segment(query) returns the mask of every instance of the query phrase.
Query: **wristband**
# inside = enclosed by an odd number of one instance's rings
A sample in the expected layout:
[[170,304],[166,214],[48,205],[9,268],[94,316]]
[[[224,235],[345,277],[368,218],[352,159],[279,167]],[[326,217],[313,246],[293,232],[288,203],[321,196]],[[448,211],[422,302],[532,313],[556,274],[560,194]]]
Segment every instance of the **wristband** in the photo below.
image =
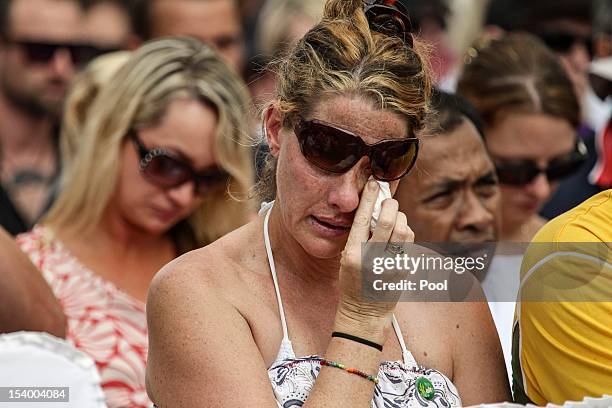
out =
[[383,346],[374,342],[355,336],[346,333],[338,332],[333,332],[331,336],[333,339],[333,337],[342,338],[356,342],[365,345],[372,347],[382,352],[383,350]]

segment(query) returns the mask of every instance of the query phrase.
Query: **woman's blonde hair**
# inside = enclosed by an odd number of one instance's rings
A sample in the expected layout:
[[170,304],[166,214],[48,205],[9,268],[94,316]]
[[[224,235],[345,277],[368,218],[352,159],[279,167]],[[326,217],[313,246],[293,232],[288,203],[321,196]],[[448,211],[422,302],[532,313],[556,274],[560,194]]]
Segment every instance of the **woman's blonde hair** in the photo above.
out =
[[467,62],[458,83],[458,92],[471,102],[479,112],[486,127],[492,127],[508,113],[541,113],[567,120],[574,128],[580,125],[580,106],[572,84],[555,54],[538,38],[526,33],[512,33],[497,39],[484,39],[480,45],[474,48],[474,54]]
[[71,87],[66,99],[61,127],[60,142],[61,160],[64,170],[71,164],[78,149],[89,109],[100,90],[129,58],[130,51],[117,51],[99,56],[88,64],[78,75]]
[[[369,99],[380,109],[393,111],[405,119],[410,132],[415,134],[422,130],[428,113],[432,82],[426,47],[415,39],[412,47],[401,37],[387,35],[371,30],[363,8],[363,0],[328,0],[325,6],[323,19],[304,36],[287,56],[272,64],[271,68],[276,72],[278,80],[276,100],[272,102],[282,114],[283,126],[288,129],[295,125],[299,117],[308,117],[309,113],[322,98],[331,95],[355,95]],[[276,195],[275,174],[276,161],[269,155],[258,190],[263,199],[271,199]]]
[[[69,228],[77,231],[92,228],[99,223],[115,191],[121,166],[120,156],[123,144],[130,131],[158,125],[171,101],[181,98],[195,99],[215,108],[218,122],[214,146],[218,166],[229,173],[228,189],[223,194],[212,193],[205,196],[202,204],[185,222],[178,226],[184,234],[174,237],[180,244],[180,253],[196,245],[205,245],[247,222],[251,212],[250,205],[232,199],[231,195],[246,197],[253,181],[253,161],[249,145],[247,116],[250,102],[245,86],[238,75],[221,60],[217,53],[197,40],[189,38],[171,37],[152,41],[139,48],[102,89],[90,109],[77,155],[62,181],[63,188],[45,223],[54,228]],[[193,239],[190,244],[185,244],[190,234]]]

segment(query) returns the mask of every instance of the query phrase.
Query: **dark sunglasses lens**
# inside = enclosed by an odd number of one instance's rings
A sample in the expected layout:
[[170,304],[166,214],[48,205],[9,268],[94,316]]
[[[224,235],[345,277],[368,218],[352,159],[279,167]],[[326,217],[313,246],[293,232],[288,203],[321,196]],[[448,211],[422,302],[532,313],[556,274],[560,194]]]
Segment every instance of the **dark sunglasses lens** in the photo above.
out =
[[21,42],[23,43],[18,43],[25,51],[27,59],[32,63],[44,64],[48,63],[52,60],[59,49],[63,49],[69,52],[73,64],[80,67],[85,65],[97,56],[101,55],[106,51],[111,51],[111,49],[107,50],[101,49],[90,45],[60,44],[36,43],[30,42]]
[[21,43],[21,45],[29,62],[34,63],[48,63],[53,57],[57,49],[57,46],[52,44],[36,43]]
[[579,43],[583,45],[591,57],[593,54],[593,44],[591,38],[567,33],[549,33],[541,35],[542,39],[549,48],[558,53],[564,54],[569,52],[575,44]]
[[416,160],[418,151],[418,140],[412,140],[410,141],[398,141],[386,142],[376,145],[373,149],[371,166],[373,175],[377,180],[388,181],[397,180],[406,174],[413,166]]
[[74,64],[78,66],[83,66],[87,64],[96,58],[102,55],[113,52],[119,51],[122,48],[118,47],[104,47],[89,45],[78,45],[72,47],[71,51]]
[[217,169],[205,173],[198,176],[197,187],[197,192],[202,193],[211,189],[220,187],[225,185],[229,178],[229,174],[221,169]]
[[72,62],[77,66],[84,66],[96,57],[102,54],[96,47],[88,45],[74,45],[69,48],[71,54]]
[[561,53],[565,53],[569,51],[572,46],[574,42],[574,37],[570,35],[561,33],[553,33],[541,35],[543,40],[549,48],[556,52]]
[[591,59],[593,59],[595,54],[595,50],[593,42],[593,40],[589,38],[590,39],[586,39],[584,43],[587,50]]
[[497,173],[500,184],[521,186],[529,183],[535,179],[539,173],[539,170],[534,163],[529,162],[524,164],[505,164],[497,165],[496,168]]
[[299,140],[302,153],[307,160],[315,166],[327,171],[339,173],[346,171],[352,167],[360,158],[360,145],[356,137],[346,134],[340,130],[316,123],[308,122],[299,127],[296,133]]
[[576,172],[584,161],[582,157],[578,157],[578,155],[571,155],[573,156],[566,159],[551,162],[546,172],[547,176],[550,181],[554,181],[562,179]]
[[188,168],[185,164],[178,160],[165,154],[160,154],[151,158],[147,165],[142,170],[145,175],[155,184],[164,188],[170,188],[175,187],[187,181],[192,176]]

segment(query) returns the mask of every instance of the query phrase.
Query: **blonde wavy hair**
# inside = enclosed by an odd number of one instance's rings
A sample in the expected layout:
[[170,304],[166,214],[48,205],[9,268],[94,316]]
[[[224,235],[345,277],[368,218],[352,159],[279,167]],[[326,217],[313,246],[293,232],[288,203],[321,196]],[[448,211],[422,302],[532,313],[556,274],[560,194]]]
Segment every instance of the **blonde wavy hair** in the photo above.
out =
[[[327,0],[322,20],[305,35],[288,55],[272,63],[270,67],[278,77],[277,96],[269,105],[274,105],[282,113],[283,127],[290,129],[295,125],[299,117],[308,117],[309,113],[322,98],[332,95],[357,95],[369,99],[381,110],[391,110],[405,119],[410,132],[417,134],[424,128],[426,119],[430,111],[429,107],[432,84],[431,70],[428,59],[429,48],[415,38],[413,46],[408,46],[401,37],[387,35],[371,30],[363,8],[363,0]],[[276,160],[269,154],[257,189],[262,199],[269,200],[276,196],[275,178]]]
[[[177,98],[191,98],[202,101],[216,109],[218,123],[214,145],[217,165],[229,173],[228,189],[222,194],[214,193],[206,195],[201,206],[186,220],[169,232],[177,242],[180,252],[207,244],[247,222],[251,213],[251,206],[232,197],[247,197],[254,178],[253,161],[249,144],[247,119],[250,102],[245,86],[237,74],[223,62],[215,51],[195,39],[174,37],[152,41],[139,48],[100,91],[90,109],[76,157],[62,180],[62,191],[44,222],[51,227],[80,231],[92,228],[99,223],[116,187],[121,164],[120,153],[129,131],[158,124],[169,104]],[[180,235],[175,234],[179,226]]]
[[78,149],[89,109],[100,90],[129,58],[130,51],[118,51],[105,54],[94,59],[77,76],[71,87],[66,99],[60,137],[60,146],[62,165],[65,169],[70,165]]

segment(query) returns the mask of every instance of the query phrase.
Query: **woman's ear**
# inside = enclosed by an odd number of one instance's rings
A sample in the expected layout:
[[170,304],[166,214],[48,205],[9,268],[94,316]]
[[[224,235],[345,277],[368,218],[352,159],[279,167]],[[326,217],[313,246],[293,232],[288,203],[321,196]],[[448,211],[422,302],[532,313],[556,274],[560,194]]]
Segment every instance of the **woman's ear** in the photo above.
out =
[[282,128],[282,121],[280,113],[275,105],[270,105],[265,111],[263,115],[263,132],[271,153],[274,157],[278,157],[281,145],[281,137],[280,133]]

